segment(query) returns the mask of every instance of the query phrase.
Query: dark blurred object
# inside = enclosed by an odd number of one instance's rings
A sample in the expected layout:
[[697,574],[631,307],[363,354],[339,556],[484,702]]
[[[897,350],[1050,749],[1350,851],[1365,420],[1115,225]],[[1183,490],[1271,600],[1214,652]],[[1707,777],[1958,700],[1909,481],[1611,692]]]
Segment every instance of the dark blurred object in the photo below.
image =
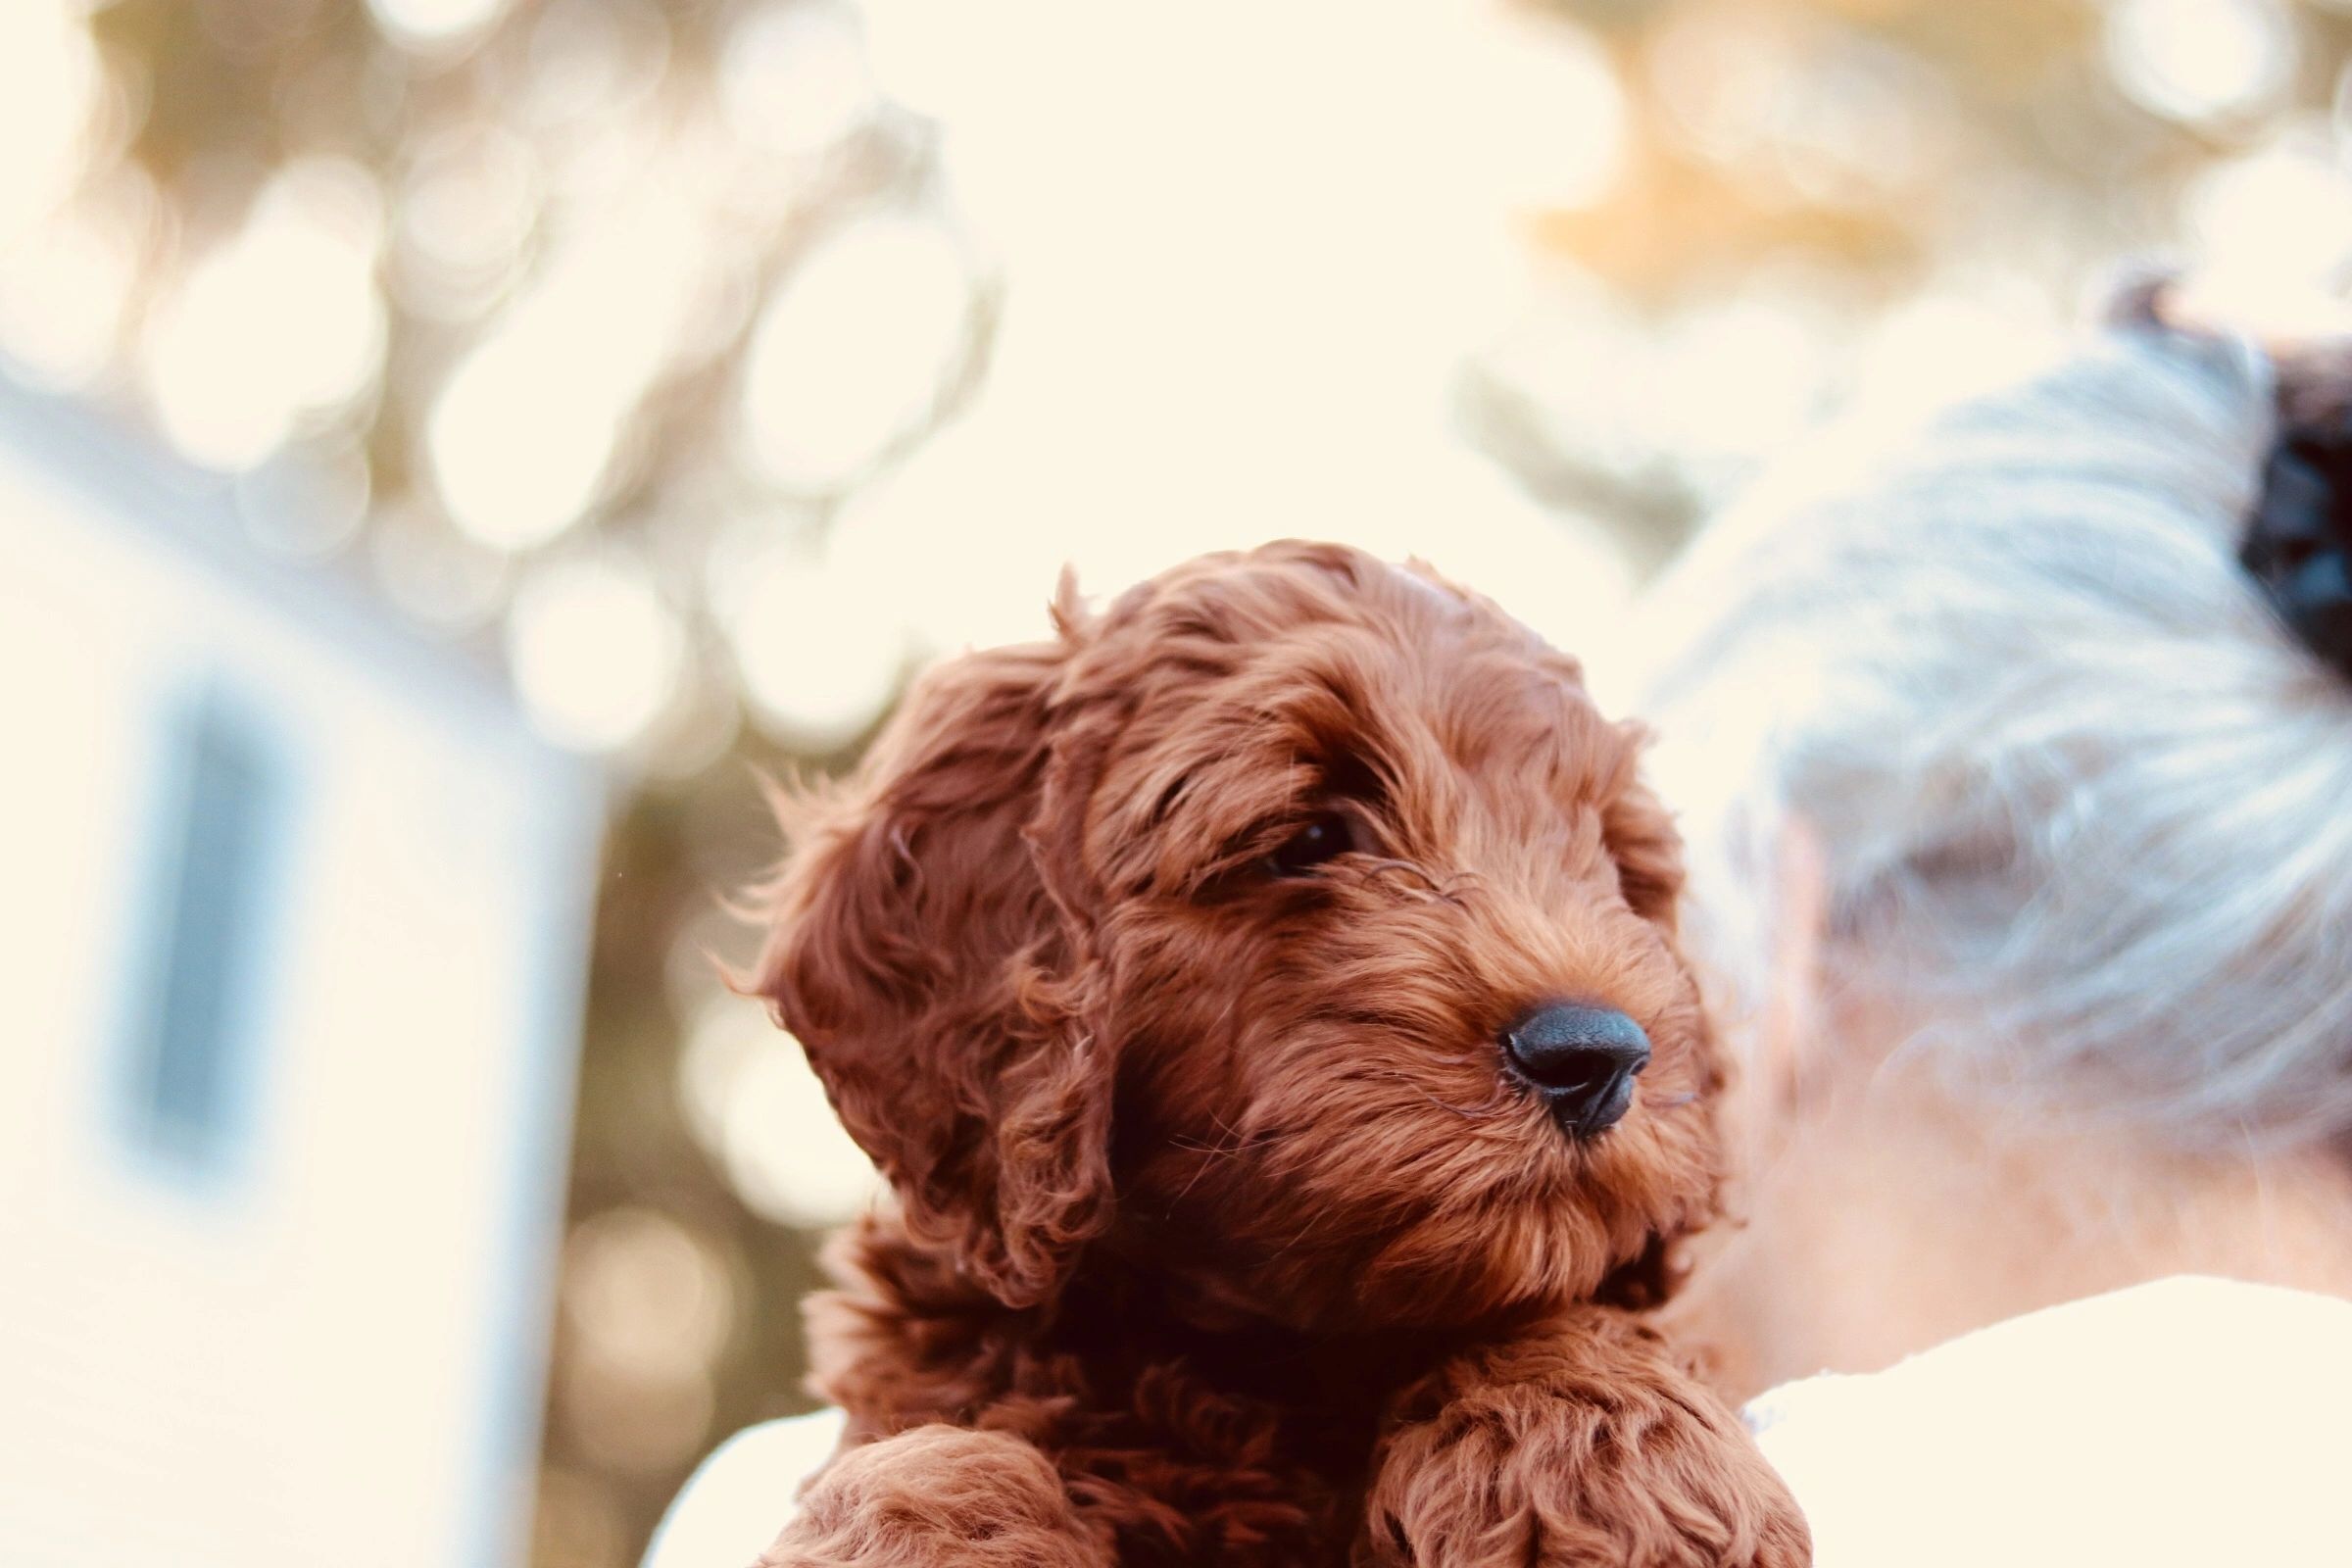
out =
[[2283,356],[2279,368],[2280,434],[2264,472],[2263,486],[2241,551],[2241,558],[2289,626],[2324,662],[2352,677],[2352,348],[2337,346]]

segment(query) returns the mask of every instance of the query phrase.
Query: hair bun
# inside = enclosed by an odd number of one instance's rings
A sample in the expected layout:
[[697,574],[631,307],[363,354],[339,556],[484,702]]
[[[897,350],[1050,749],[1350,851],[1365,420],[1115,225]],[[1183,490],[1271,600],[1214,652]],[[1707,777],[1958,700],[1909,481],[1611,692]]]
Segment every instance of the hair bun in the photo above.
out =
[[2352,677],[2352,424],[2341,394],[2313,396],[2307,387],[2283,392],[2280,405],[2286,425],[2265,467],[2262,487],[2239,556],[2290,628],[2318,655],[2340,672]]

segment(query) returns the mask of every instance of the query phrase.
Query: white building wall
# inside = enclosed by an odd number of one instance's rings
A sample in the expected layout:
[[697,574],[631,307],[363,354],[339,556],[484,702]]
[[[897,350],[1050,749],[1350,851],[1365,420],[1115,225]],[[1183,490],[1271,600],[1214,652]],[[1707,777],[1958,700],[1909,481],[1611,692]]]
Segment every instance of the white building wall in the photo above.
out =
[[[521,1557],[600,808],[590,776],[528,740],[495,691],[371,620],[363,603],[297,576],[277,580],[192,537],[219,520],[63,426],[12,431],[0,405],[0,1562],[23,1567],[489,1564]],[[158,1004],[156,949],[167,940],[190,716],[211,702],[272,774],[251,981],[237,999],[225,1129],[194,1158],[153,1136],[136,1089]]]

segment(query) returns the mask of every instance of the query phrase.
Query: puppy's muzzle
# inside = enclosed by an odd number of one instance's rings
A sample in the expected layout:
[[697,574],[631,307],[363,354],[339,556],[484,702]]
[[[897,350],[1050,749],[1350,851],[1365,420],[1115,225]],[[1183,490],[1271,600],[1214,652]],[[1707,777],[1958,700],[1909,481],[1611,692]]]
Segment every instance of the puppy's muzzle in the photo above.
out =
[[1512,1068],[1544,1099],[1562,1127],[1577,1138],[1591,1138],[1617,1124],[1631,1104],[1635,1079],[1650,1061],[1650,1046],[1644,1031],[1628,1015],[1612,1009],[1570,1004],[1549,1004],[1536,1009],[1505,1031],[1500,1045]]

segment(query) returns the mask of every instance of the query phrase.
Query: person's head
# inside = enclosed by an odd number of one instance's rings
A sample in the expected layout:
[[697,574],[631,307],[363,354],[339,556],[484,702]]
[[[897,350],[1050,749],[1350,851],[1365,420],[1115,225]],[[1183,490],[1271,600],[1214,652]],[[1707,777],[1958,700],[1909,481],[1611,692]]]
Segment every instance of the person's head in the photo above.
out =
[[[2290,632],[2239,556],[2278,427],[2272,362],[2247,344],[2146,322],[2121,322],[2031,381],[1964,403],[1903,435],[1859,431],[1788,467],[1705,534],[1657,596],[1665,648],[1643,710],[1661,732],[1655,774],[1690,839],[1697,929],[1769,1122],[1762,1158],[1788,1160],[1788,1127],[1850,1158],[1974,1160],[1984,1175],[2022,1148],[2121,1150],[2187,1164],[2316,1147],[2352,1128],[2352,684]],[[1798,1077],[1860,1086],[1830,1112],[1783,1099],[1792,1049]],[[1902,1137],[1875,1142],[1856,1123],[1894,1101],[1908,1105]],[[1887,1213],[1920,1246],[1921,1202],[1904,1200]],[[1921,1105],[1970,1143],[1917,1136]],[[1880,1171],[1878,1192],[1916,1199],[1919,1184]],[[1928,1179],[1950,1201],[1963,1194],[1944,1169]],[[2085,1234],[2082,1212],[2042,1230]],[[2022,1246],[2049,1243],[2011,1214]],[[1768,1169],[1756,1201],[1776,1201]]]

